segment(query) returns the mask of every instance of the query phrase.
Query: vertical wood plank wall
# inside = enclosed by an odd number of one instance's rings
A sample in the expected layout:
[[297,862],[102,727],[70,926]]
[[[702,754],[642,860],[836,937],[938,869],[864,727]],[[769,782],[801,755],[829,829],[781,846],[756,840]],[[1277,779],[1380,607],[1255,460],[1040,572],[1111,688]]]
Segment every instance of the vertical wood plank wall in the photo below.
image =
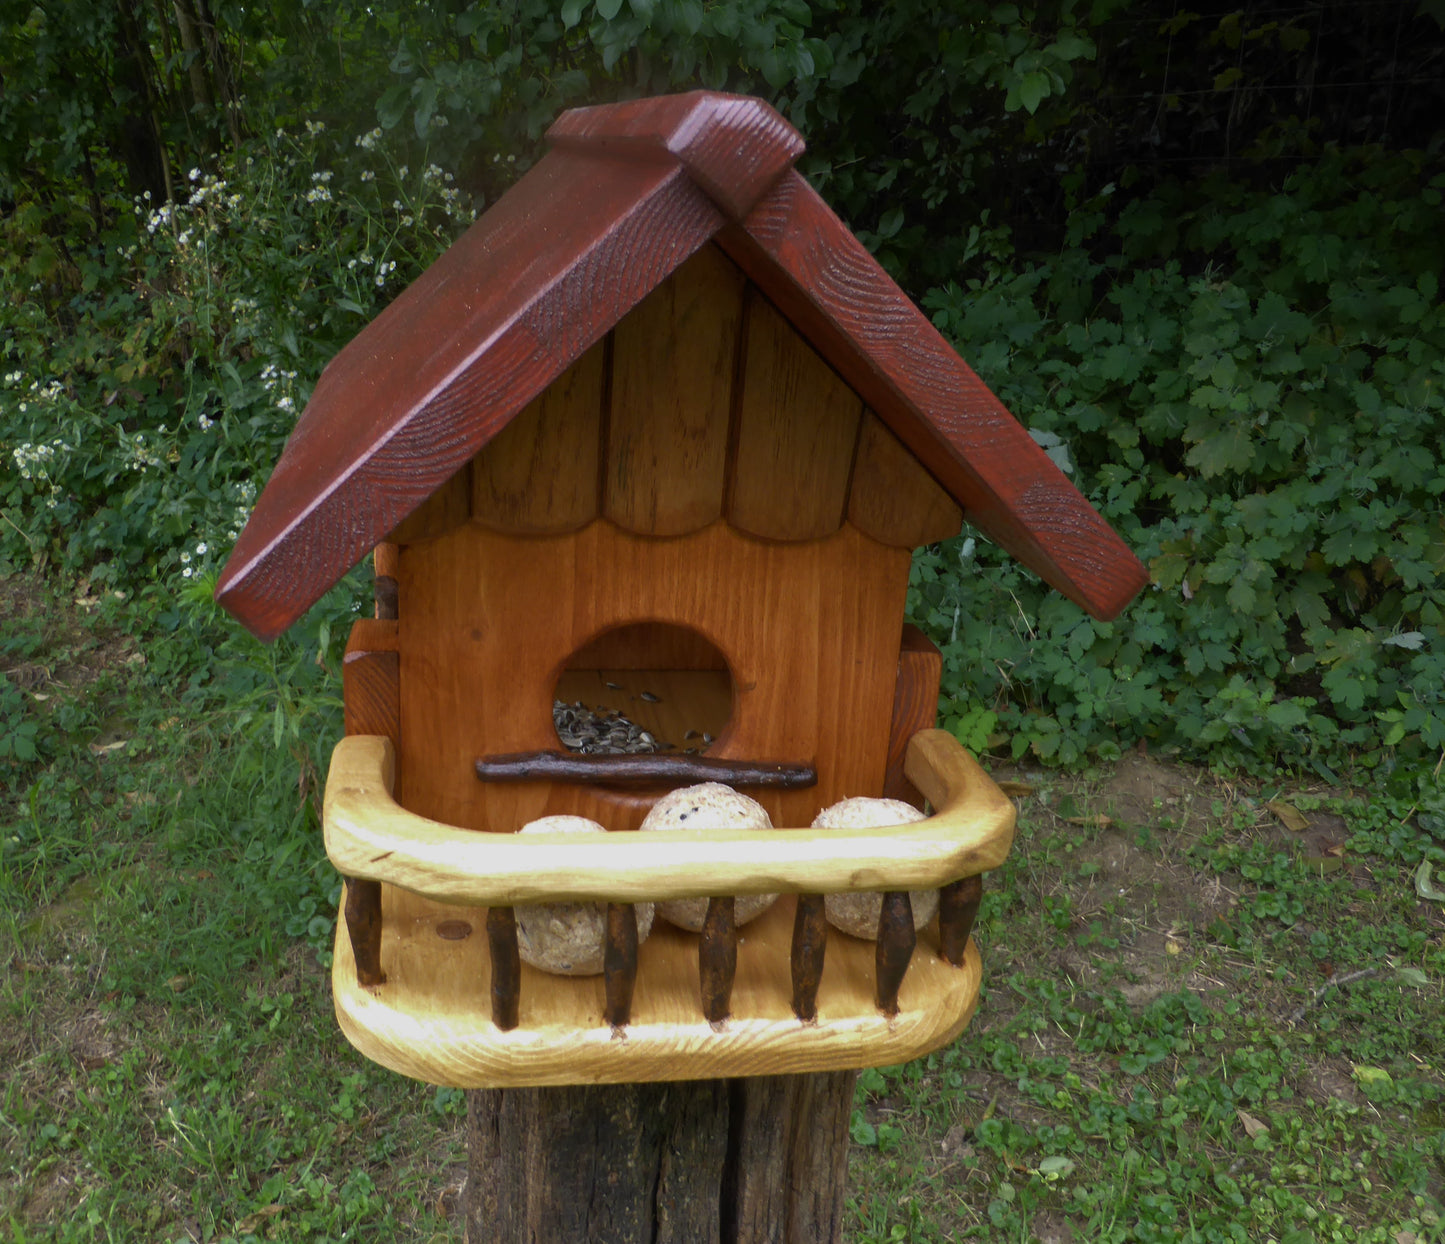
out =
[[766,540],[801,541],[825,537],[846,521],[885,545],[911,548],[957,534],[963,518],[958,505],[817,352],[714,245],[709,244],[684,264],[557,380],[390,537],[400,545],[430,540],[470,520],[499,532],[539,535],[576,531],[602,516],[634,535],[686,535],[719,520]]

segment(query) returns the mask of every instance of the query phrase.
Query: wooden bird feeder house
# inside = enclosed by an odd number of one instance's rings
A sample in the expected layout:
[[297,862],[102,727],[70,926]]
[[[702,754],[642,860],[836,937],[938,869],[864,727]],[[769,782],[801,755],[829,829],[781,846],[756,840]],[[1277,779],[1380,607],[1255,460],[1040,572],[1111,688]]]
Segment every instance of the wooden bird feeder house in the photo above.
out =
[[[941,658],[903,619],[912,549],[956,534],[965,519],[1095,616],[1113,617],[1146,580],[1139,562],[794,169],[803,141],[770,107],[753,99],[698,93],[566,112],[549,131],[550,152],[328,365],[223,573],[217,599],[260,637],[277,636],[368,552],[376,555],[378,616],[355,622],[343,667],[347,737],[337,746],[325,795],[326,849],[349,883],[333,966],[336,1009],[345,1035],[372,1060],[429,1082],[471,1088],[689,1080],[894,1064],[945,1044],[965,1026],[977,999],[981,967],[968,937],[982,873],[1005,859],[1014,809],[949,734],[933,730]],[[607,903],[606,971],[597,977],[555,977],[518,965],[513,908],[522,903]],[[736,786],[764,805],[776,829],[631,833],[664,791],[707,779]],[[666,748],[643,756],[573,753],[558,736],[558,703],[620,713]],[[819,809],[853,795],[900,797],[932,812],[913,824],[870,830],[807,830]],[[877,943],[825,931],[822,894],[885,891]],[[711,900],[701,935],[659,925],[639,949],[632,905],[677,897]],[[510,832],[551,813],[585,815],[613,832],[587,840]],[[941,917],[915,935],[906,892],[941,888]],[[734,926],[734,896],[783,894],[756,923]]]

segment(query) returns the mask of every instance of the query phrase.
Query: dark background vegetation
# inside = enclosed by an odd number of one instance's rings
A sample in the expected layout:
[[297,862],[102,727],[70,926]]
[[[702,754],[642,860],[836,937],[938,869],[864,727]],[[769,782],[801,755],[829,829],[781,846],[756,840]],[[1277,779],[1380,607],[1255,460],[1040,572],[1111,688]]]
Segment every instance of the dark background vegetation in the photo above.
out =
[[1303,766],[1331,779],[1353,764],[1415,782],[1445,749],[1445,683],[1441,267],[1445,56],[1439,0],[1359,3],[853,3],[846,0],[526,0],[494,4],[4,2],[0,7],[0,331],[1,557],[85,574],[93,584],[199,604],[323,362],[537,157],[546,125],[564,107],[703,85],[768,97],[806,134],[805,172],[1152,568],[1153,585],[1117,623],[1097,624],[971,537],[920,554],[912,610],[946,650],[946,720],[978,747],[1072,764],[1131,746],[1250,767]]

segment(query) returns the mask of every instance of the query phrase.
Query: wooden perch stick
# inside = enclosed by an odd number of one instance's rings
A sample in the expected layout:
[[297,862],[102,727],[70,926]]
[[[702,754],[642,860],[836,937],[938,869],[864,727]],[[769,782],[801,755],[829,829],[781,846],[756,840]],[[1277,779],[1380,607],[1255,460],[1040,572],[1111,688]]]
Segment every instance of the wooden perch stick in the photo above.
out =
[[940,956],[956,968],[963,965],[967,943],[978,912],[982,894],[982,876],[973,876],[953,882],[940,888],[939,901]]
[[514,909],[509,906],[493,906],[488,909],[487,926],[492,973],[491,982],[491,1002],[493,1023],[500,1029],[506,1031],[517,1027],[519,1016],[520,973],[521,969]]
[[494,782],[545,781],[610,786],[686,785],[705,782],[719,782],[735,787],[741,786],[780,789],[804,789],[817,785],[816,769],[810,765],[726,760],[722,758],[663,754],[582,754],[550,750],[481,756],[475,763],[479,779]]
[[878,928],[876,960],[875,1004],[885,1015],[894,1016],[899,1012],[898,993],[916,944],[916,935],[909,893],[905,891],[889,891],[884,893]]
[[817,1019],[816,999],[824,966],[827,938],[827,928],[824,897],[820,894],[798,894],[791,948],[792,1009],[797,1018],[806,1023]]
[[606,910],[607,927],[604,951],[605,1019],[614,1029],[624,1027],[629,1023],[637,970],[638,936],[635,908],[630,904],[608,903]]
[[710,897],[699,944],[699,967],[702,1002],[705,1018],[713,1025],[719,1024],[728,1017],[737,960],[737,937],[735,919],[735,901],[732,896]]

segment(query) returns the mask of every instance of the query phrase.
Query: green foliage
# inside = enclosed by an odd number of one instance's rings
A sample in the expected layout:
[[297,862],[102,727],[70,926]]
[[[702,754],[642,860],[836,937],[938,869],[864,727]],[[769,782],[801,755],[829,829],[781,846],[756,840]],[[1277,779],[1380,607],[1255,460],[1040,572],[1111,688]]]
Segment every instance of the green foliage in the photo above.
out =
[[1313,763],[1323,768],[1356,758],[1429,757],[1445,749],[1445,536],[1440,499],[1445,490],[1445,310],[1437,294],[1445,257],[1434,226],[1445,176],[1419,186],[1420,164],[1409,156],[1359,162],[1341,155],[1295,175],[1277,195],[1211,182],[1191,207],[1178,190],[1128,203],[1112,225],[1118,253],[1098,261],[1080,243],[1052,260],[934,290],[926,300],[936,322],[1024,423],[1066,445],[1079,487],[1149,565],[1153,586],[1115,623],[1096,622],[970,540],[924,554],[914,570],[914,615],[945,641],[946,683],[955,700],[989,703],[1022,751],[1068,763],[1140,737],[1165,750],[1250,766]]
[[114,587],[164,573],[178,589],[220,565],[325,362],[398,290],[423,270],[475,214],[451,176],[431,161],[413,169],[395,159],[378,130],[336,136],[314,121],[293,134],[281,130],[243,146],[214,169],[190,169],[185,200],[152,206],[144,196],[116,203],[112,222],[95,242],[66,260],[58,257],[26,206],[0,224],[0,448],[13,470],[0,477],[0,554],[19,564],[45,560]]
[[[394,79],[378,98],[377,116],[386,130],[407,122],[414,133],[440,143],[459,167],[469,153],[511,150],[525,166],[545,128],[560,110],[573,104],[704,87],[762,96],[775,104],[809,139],[809,152],[800,166],[893,272],[919,288],[952,272],[978,242],[956,232],[960,211],[972,221],[980,198],[991,199],[1033,161],[1025,148],[1064,128],[1072,115],[1063,102],[1078,66],[1096,55],[1089,20],[1070,3],[990,4],[976,0],[867,4],[854,0],[738,0],[724,4],[671,0],[525,0],[515,5],[413,12],[390,65]],[[492,187],[484,166],[475,175]]]
[[[1445,747],[1441,494],[1441,191],[1426,153],[1329,146],[1359,138],[1349,102],[1323,90],[1304,119],[1292,93],[1252,89],[1284,62],[1302,82],[1320,56],[1341,55],[1333,33],[1249,10],[1209,17],[1097,3],[863,5],[852,0],[528,0],[489,6],[214,6],[217,40],[187,51],[181,19],[197,0],[138,14],[97,0],[53,0],[1,9],[0,193],[14,202],[0,222],[0,453],[0,562],[55,564],[117,589],[162,583],[186,602],[200,601],[324,362],[534,158],[549,120],[568,105],[702,85],[764,94],[809,138],[801,167],[951,338],[1150,566],[1154,586],[1116,622],[1093,622],[973,538],[924,553],[915,565],[911,611],[945,645],[945,724],[976,751],[1008,746],[1062,764],[1115,755],[1131,741],[1238,765],[1309,764],[1328,777],[1353,760],[1420,765]],[[1181,181],[1148,153],[1210,160],[1206,135],[1229,129],[1231,162]],[[1380,70],[1384,35],[1368,12],[1357,17],[1360,72]],[[1392,109],[1405,136],[1432,132],[1424,89]],[[35,740],[12,694],[1,710],[21,751]],[[1421,19],[1402,9],[1388,32],[1392,58]],[[1148,75],[1177,64],[1171,90]],[[1272,170],[1310,157],[1282,182]]]

